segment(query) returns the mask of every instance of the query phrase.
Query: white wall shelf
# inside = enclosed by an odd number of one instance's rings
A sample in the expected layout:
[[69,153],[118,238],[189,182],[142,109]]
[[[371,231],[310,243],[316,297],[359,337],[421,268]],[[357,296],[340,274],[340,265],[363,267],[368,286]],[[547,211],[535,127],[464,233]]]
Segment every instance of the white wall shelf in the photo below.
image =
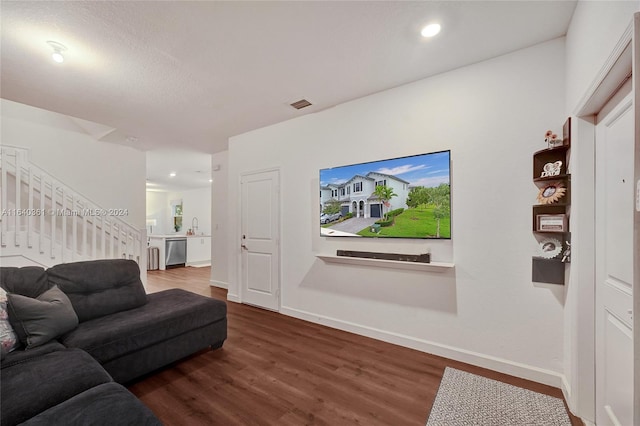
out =
[[317,254],[316,257],[328,263],[350,264],[354,265],[378,267],[396,269],[436,272],[443,272],[454,268],[455,264],[451,263],[436,262],[426,263],[400,261],[379,259],[353,257],[330,255],[321,255]]

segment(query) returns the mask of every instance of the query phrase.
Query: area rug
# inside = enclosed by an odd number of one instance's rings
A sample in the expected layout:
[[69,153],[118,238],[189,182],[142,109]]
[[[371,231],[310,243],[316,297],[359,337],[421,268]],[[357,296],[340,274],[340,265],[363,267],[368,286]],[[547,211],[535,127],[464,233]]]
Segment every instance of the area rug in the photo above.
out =
[[560,426],[571,426],[571,422],[561,399],[535,392],[452,368],[447,367],[445,371],[431,411],[426,426],[452,426],[465,425],[500,426],[511,425]]

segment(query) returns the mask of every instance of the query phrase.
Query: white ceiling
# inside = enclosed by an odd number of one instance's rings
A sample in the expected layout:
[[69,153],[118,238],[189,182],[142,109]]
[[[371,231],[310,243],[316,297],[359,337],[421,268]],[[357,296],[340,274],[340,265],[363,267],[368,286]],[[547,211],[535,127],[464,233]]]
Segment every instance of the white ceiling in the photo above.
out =
[[[146,152],[147,166],[147,190],[154,191],[181,191],[187,189],[206,187],[210,185],[209,181],[212,177],[211,165],[211,155],[199,152],[189,151],[182,149],[161,148],[148,151]],[[176,173],[174,177],[169,176],[170,173]]]
[[[1,97],[102,124],[101,140],[129,145],[144,150],[158,150],[158,164],[165,164],[168,158],[179,162],[177,150],[210,153],[226,150],[229,137],[490,58],[565,35],[575,6],[575,1],[290,1],[85,1],[1,1]],[[442,23],[442,33],[432,39],[423,39],[418,31],[432,20]],[[52,62],[49,39],[67,46],[63,65]],[[314,105],[298,112],[288,104],[305,97]],[[149,173],[159,176],[169,172],[158,167],[151,161],[148,165]]]

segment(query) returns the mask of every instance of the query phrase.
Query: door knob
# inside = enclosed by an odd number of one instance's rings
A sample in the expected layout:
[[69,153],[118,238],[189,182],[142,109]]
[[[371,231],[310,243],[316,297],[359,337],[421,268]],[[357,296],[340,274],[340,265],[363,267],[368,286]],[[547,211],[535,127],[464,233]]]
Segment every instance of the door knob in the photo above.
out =
[[241,245],[242,249],[248,250],[247,246],[244,244]]

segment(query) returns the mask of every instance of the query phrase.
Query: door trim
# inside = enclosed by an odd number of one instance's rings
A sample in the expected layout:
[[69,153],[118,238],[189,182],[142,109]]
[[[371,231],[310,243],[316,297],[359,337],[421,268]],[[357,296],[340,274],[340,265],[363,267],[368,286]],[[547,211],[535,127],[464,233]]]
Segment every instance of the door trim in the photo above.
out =
[[[242,221],[243,208],[242,199],[242,182],[245,177],[268,172],[277,172],[279,181],[278,196],[278,218],[277,216],[278,228],[277,236],[278,242],[277,246],[278,256],[279,279],[277,296],[278,308],[276,312],[280,312],[282,305],[282,258],[281,251],[282,231],[282,200],[280,187],[282,186],[282,179],[280,167],[272,167],[255,170],[247,171],[240,173],[238,179],[237,194],[239,219],[237,223],[237,227],[235,241],[233,244],[234,250],[237,255],[238,262],[237,262],[238,294],[234,296],[232,301],[239,303],[247,303],[243,300],[244,296],[244,287],[242,282],[243,256],[241,244],[243,222]],[[263,309],[268,309],[266,308],[259,307]]]
[[[633,58],[632,67],[632,94],[635,107],[634,113],[635,133],[634,176],[634,182],[636,186],[636,198],[635,202],[636,206],[634,214],[634,226],[635,230],[634,239],[634,246],[640,250],[640,132],[640,56],[638,54],[640,47],[640,12],[634,13],[633,26],[632,49],[635,53]],[[637,252],[633,268],[634,280],[633,309],[635,313],[633,322],[634,330],[633,334],[634,344],[634,410],[633,416],[636,423],[640,420],[640,373],[640,329],[640,260]]]

